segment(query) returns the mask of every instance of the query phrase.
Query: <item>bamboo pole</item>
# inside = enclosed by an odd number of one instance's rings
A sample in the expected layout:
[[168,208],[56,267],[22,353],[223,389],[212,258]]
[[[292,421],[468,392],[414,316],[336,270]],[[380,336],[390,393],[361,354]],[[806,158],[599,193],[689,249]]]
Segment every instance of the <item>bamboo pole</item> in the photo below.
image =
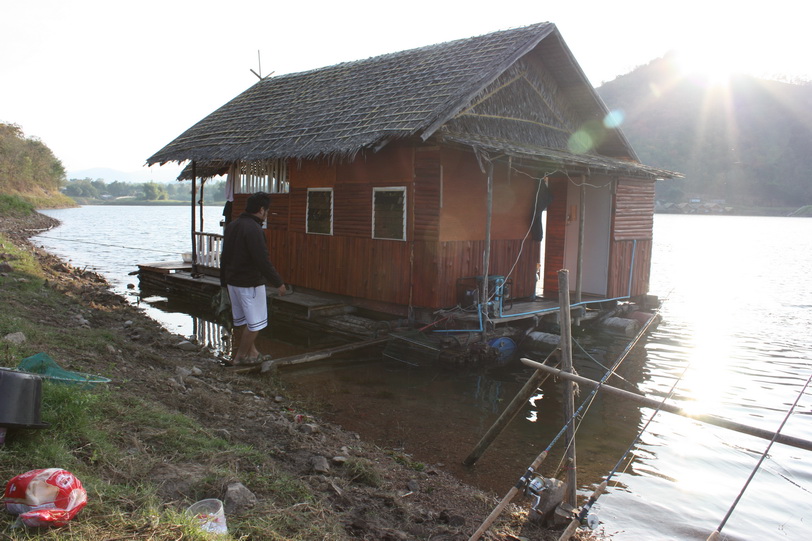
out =
[[[567,373],[572,373],[573,368],[572,361],[571,320],[569,289],[569,270],[563,269],[558,271],[559,295],[560,310],[559,323],[561,334],[560,345],[562,370]],[[565,501],[575,508],[577,494],[576,455],[574,438],[575,434],[574,422],[567,425],[566,438],[566,451],[567,467]],[[573,381],[567,380],[564,384],[563,397],[564,419],[572,418],[574,411]]]
[[608,393],[630,399],[647,407],[654,408],[659,408],[664,411],[709,424],[768,440],[776,437],[776,442],[802,449],[812,451],[812,441],[773,432],[739,423],[708,414],[692,414],[677,406],[669,404],[614,387],[586,378],[565,372],[556,368],[550,367],[529,359],[522,359],[523,363],[527,366],[543,370],[558,377],[594,387],[598,387]]
[[307,353],[295,355],[277,359],[272,359],[262,362],[260,371],[264,373],[281,366],[287,366],[308,363],[328,358],[335,354],[356,350],[375,345],[382,344],[388,341],[389,337],[382,337],[343,345]]
[[[485,434],[469,455],[464,459],[463,464],[466,466],[471,466],[475,464],[493,442],[510,423],[521,410],[526,402],[538,388],[548,376],[545,372],[537,369],[531,376],[494,423]],[[546,363],[558,350],[554,350],[547,358],[544,363]]]
[[487,168],[487,203],[485,229],[485,243],[483,257],[483,282],[481,290],[480,309],[482,312],[482,335],[483,341],[486,337],[488,316],[488,304],[489,286],[488,281],[491,244],[492,209],[493,205],[493,163],[488,159]]

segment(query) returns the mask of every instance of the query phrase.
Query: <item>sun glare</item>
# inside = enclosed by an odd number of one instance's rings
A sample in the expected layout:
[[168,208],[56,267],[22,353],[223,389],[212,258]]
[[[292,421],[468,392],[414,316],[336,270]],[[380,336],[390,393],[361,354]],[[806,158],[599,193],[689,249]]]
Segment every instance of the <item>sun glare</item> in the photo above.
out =
[[677,51],[675,55],[676,64],[682,76],[696,78],[711,87],[727,86],[733,74],[744,71],[732,58],[723,51],[711,51],[704,49],[702,50],[685,50]]

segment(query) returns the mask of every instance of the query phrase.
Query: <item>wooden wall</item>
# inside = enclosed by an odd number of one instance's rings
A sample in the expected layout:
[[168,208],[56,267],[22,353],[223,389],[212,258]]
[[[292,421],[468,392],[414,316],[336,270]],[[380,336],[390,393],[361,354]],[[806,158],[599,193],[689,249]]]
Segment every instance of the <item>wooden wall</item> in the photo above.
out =
[[[304,162],[290,167],[290,194],[272,194],[267,235],[272,261],[287,282],[293,285],[387,304],[428,308],[452,307],[458,303],[456,285],[459,278],[482,275],[483,265],[486,181],[473,153],[430,146],[397,145],[380,153],[359,157],[351,163]],[[490,274],[506,276],[511,269],[512,294],[515,299],[534,295],[540,244],[529,237],[522,243],[531,216],[537,181],[510,171],[505,162],[495,166]],[[375,186],[407,186],[407,242],[372,239],[372,193]],[[333,235],[306,234],[307,188],[333,187]],[[244,209],[246,195],[238,194],[234,203],[236,215]]]
[[[655,187],[654,180],[619,179],[616,186],[612,227],[612,241],[610,255],[608,298],[645,295],[648,291],[650,276],[653,230],[653,219],[655,200]],[[630,268],[633,262],[634,267],[631,273],[631,288],[629,284]]]

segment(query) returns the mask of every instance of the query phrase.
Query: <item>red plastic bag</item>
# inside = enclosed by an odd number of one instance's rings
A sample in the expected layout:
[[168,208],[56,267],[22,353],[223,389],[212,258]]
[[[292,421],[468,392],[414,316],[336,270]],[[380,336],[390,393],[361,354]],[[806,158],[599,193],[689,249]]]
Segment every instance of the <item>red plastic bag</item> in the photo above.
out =
[[49,468],[30,471],[12,478],[6,486],[4,497],[6,509],[9,513],[18,514],[25,525],[30,527],[51,526],[64,526],[87,504],[87,494],[78,478],[68,471],[56,468]]

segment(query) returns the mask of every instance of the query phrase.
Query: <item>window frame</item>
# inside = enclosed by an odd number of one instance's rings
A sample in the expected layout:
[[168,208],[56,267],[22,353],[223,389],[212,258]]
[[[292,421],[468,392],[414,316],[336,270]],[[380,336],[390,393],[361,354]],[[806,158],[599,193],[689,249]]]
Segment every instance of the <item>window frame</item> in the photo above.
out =
[[[407,219],[408,197],[407,186],[381,186],[379,187],[373,187],[372,196],[372,214],[371,233],[372,239],[379,240],[384,240],[407,241]],[[382,237],[376,235],[376,194],[383,192],[401,192],[403,197],[402,212],[402,238]]]
[[[306,212],[305,217],[306,222],[305,229],[307,234],[327,235],[329,236],[333,235],[334,205],[334,192],[333,188],[324,187],[322,188],[308,188],[307,191]],[[329,232],[313,231],[311,229],[311,207],[310,193],[329,193],[330,197],[329,216]]]

